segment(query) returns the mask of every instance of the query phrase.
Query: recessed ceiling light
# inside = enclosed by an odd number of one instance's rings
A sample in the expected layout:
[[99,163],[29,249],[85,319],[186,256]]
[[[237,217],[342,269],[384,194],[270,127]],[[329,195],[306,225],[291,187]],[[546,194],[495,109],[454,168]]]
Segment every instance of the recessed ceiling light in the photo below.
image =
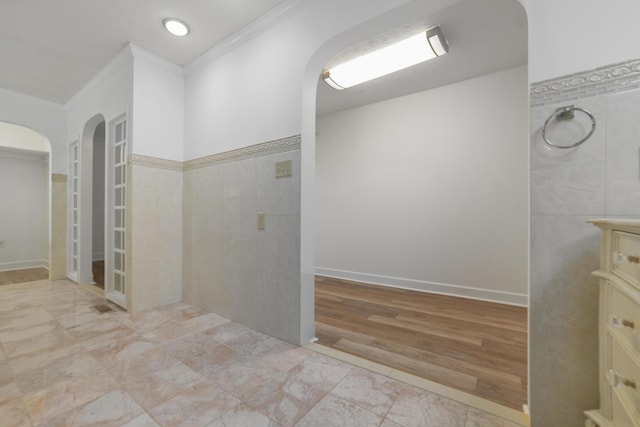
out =
[[178,36],[186,36],[189,32],[189,28],[186,24],[179,20],[174,18],[167,18],[163,20],[164,27],[172,34]]

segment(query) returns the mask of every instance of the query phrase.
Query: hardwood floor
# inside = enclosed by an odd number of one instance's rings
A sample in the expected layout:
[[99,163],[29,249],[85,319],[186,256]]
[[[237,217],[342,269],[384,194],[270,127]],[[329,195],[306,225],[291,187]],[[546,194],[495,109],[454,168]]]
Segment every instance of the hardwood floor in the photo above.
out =
[[92,264],[92,268],[93,278],[96,286],[104,290],[104,261],[94,261]]
[[469,393],[521,411],[527,399],[527,309],[519,307],[433,294],[364,284],[318,276],[316,280],[316,334],[320,344],[362,357]]
[[16,270],[2,271],[0,273],[0,285],[23,283],[42,280],[45,280],[49,278],[49,272],[46,268],[42,267],[34,268]]

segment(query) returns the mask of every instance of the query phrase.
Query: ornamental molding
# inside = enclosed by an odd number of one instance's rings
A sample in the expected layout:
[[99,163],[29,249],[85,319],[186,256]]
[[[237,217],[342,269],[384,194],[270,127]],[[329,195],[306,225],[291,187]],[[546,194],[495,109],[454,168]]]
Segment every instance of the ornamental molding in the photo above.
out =
[[538,105],[550,102],[580,98],[607,93],[625,91],[640,88],[640,58],[620,63],[543,81],[531,84],[530,95],[531,105]]
[[129,155],[129,165],[177,171],[184,171],[197,169],[219,164],[226,163],[292,151],[299,150],[301,145],[301,139],[300,135],[293,136],[254,145],[221,153],[195,159],[184,162],[177,161],[136,154]]
[[129,156],[129,164],[131,165],[161,169],[177,171],[183,171],[183,162],[147,156],[137,154],[133,154]]
[[301,139],[300,135],[293,136],[254,145],[242,148],[191,160],[184,162],[184,171],[197,169],[217,164],[225,163],[286,152],[299,150],[301,145]]

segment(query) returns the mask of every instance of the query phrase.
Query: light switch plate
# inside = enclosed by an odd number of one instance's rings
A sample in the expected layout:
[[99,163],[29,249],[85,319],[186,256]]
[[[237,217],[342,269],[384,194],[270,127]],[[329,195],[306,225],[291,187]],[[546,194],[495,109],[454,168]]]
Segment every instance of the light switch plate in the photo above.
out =
[[257,215],[257,229],[260,231],[264,231],[265,229],[265,215],[263,212],[259,212]]
[[275,167],[275,178],[289,177],[292,175],[291,166],[291,160],[286,160],[288,161],[284,161],[276,162]]

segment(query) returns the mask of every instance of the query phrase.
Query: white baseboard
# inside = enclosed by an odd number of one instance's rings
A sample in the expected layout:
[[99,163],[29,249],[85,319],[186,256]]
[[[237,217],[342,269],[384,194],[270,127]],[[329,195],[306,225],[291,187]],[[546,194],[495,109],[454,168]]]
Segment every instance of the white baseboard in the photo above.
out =
[[3,263],[0,263],[0,271],[5,271],[25,269],[43,267],[47,269],[49,268],[49,264],[48,260],[29,260],[25,261],[19,261]]
[[380,285],[392,287],[460,297],[511,305],[528,307],[528,296],[523,294],[448,284],[385,276],[354,272],[320,267],[316,267],[315,272],[318,275],[353,281],[376,285]]

